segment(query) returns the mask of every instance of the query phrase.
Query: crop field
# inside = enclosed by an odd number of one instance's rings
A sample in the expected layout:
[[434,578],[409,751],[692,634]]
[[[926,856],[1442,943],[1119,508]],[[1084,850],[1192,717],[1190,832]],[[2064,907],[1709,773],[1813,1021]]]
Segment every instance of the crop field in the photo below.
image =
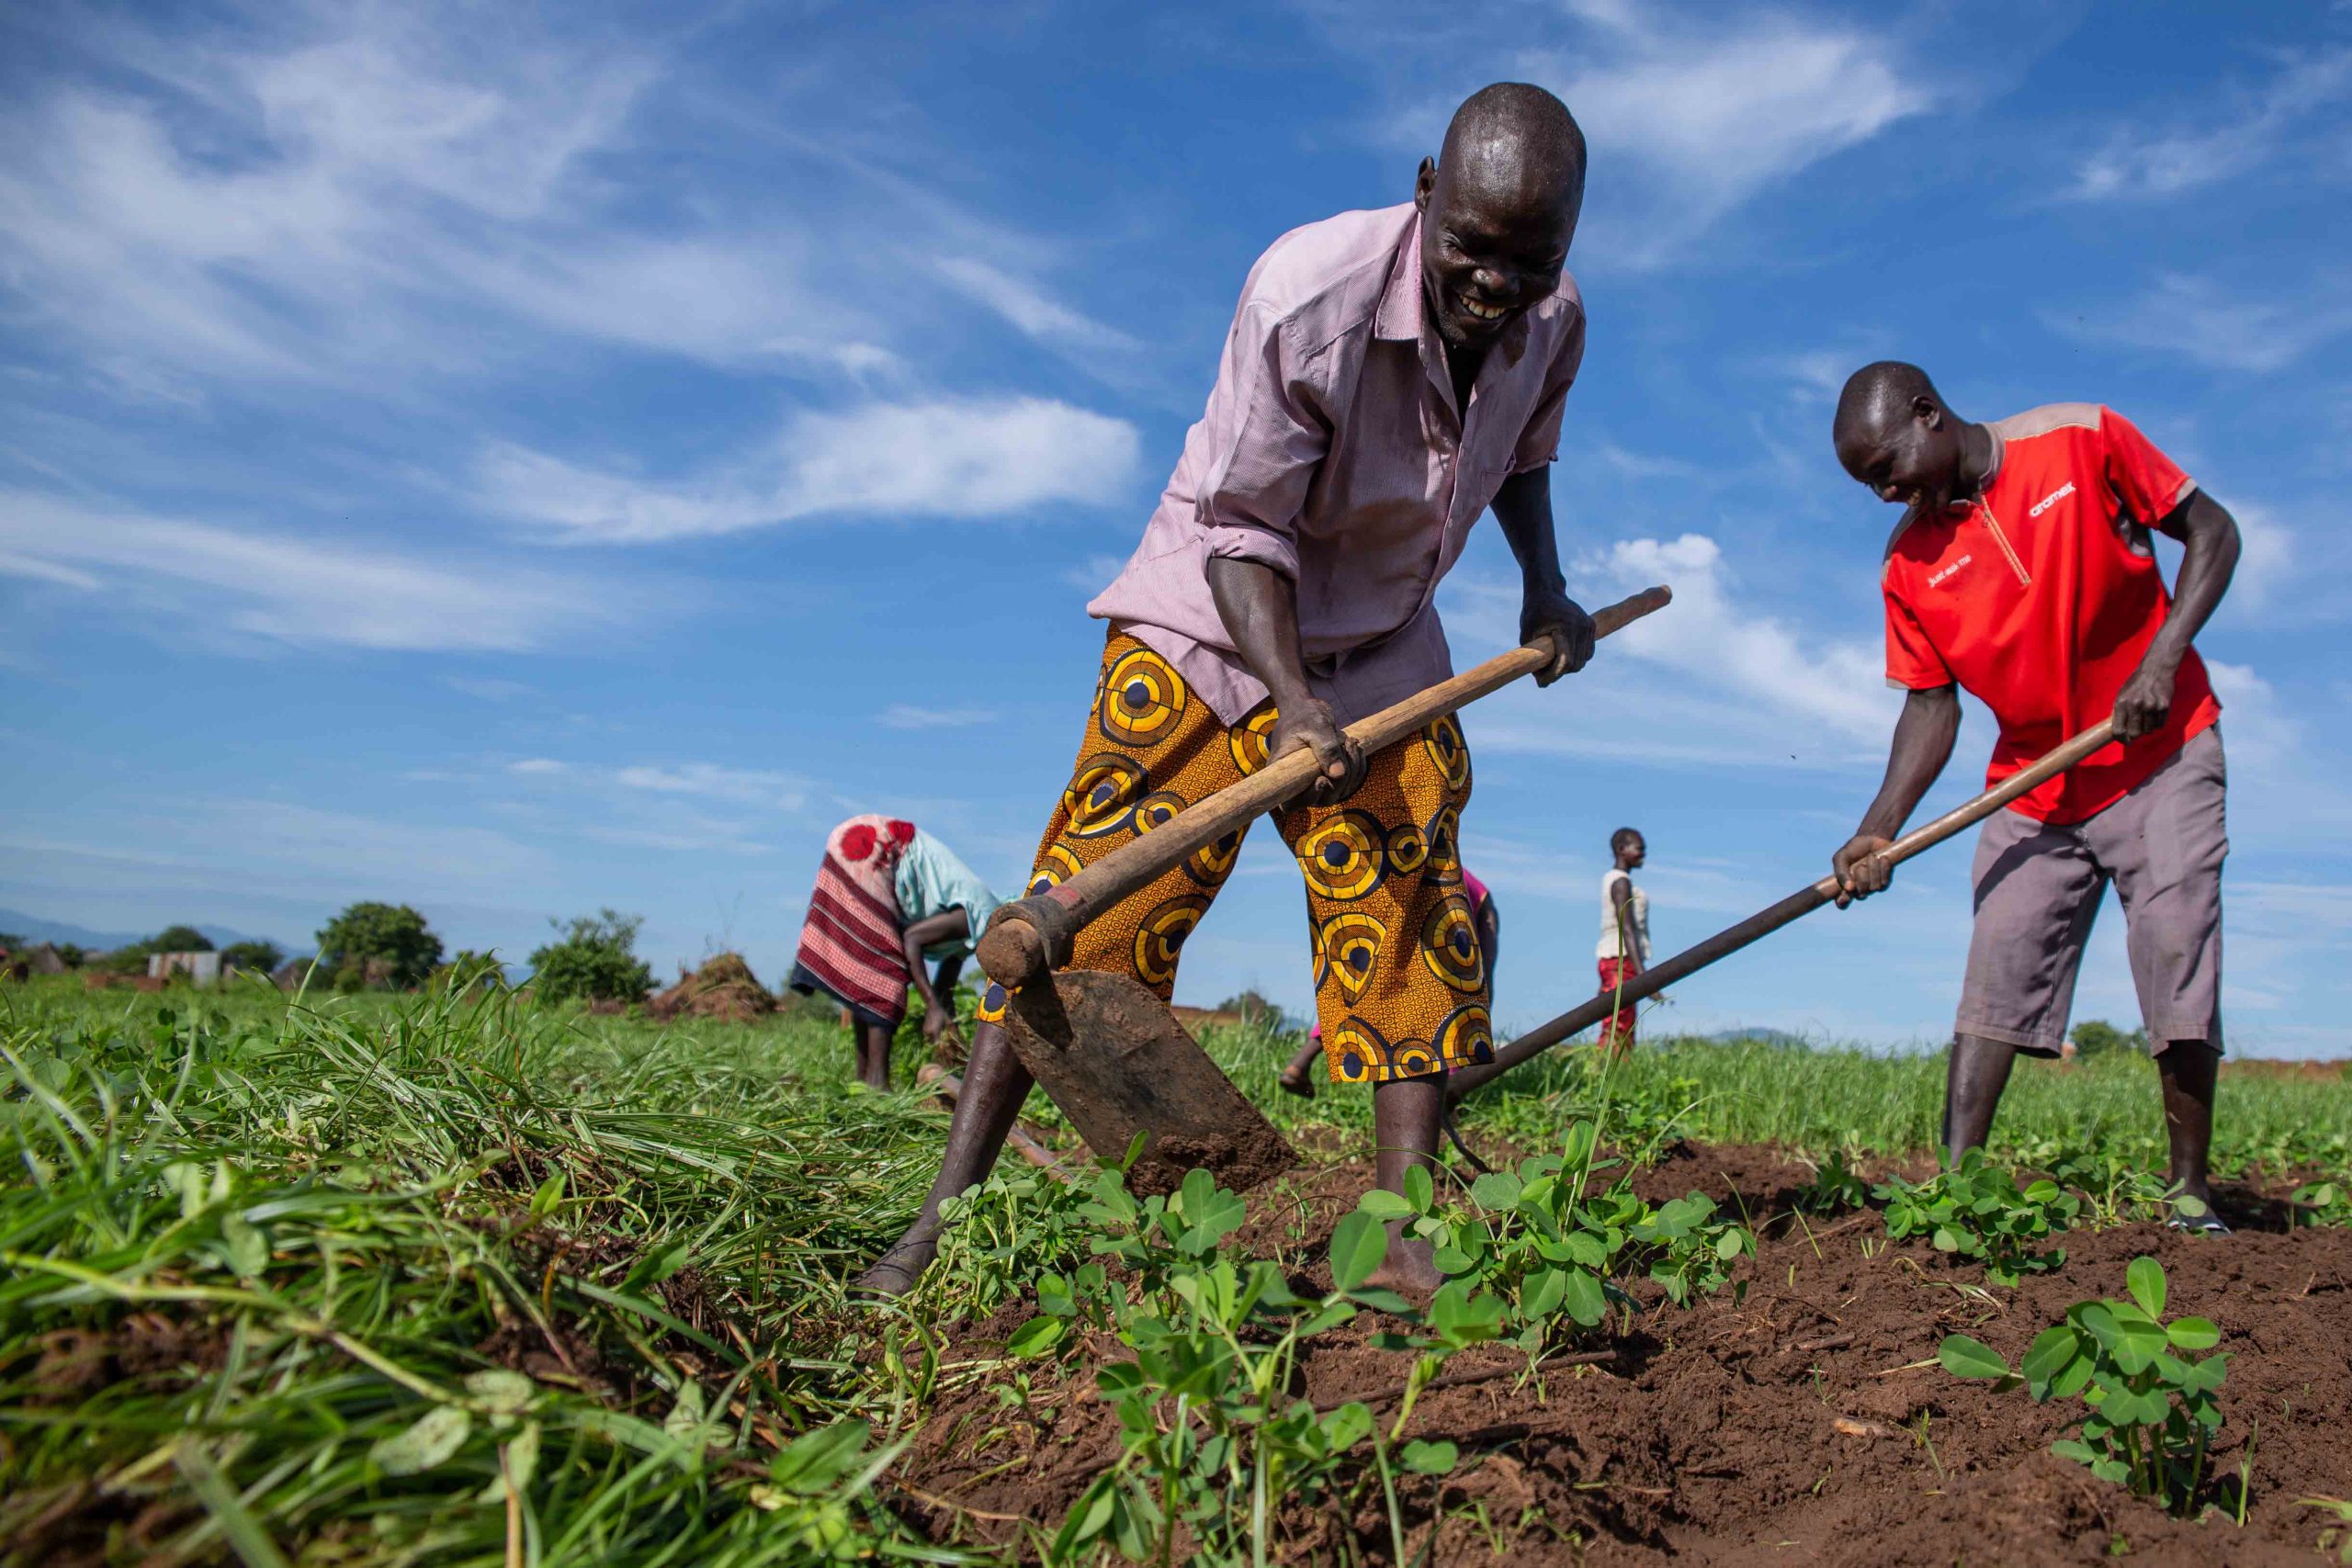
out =
[[[1490,1170],[1460,1160],[1405,1197],[1368,1199],[1369,1100],[1330,1088],[1308,1104],[1274,1088],[1290,1039],[1220,1028],[1204,1043],[1310,1159],[1280,1183],[1237,1196],[1197,1175],[1174,1195],[1140,1201],[1077,1155],[1042,1097],[1030,1120],[1071,1162],[1067,1182],[1012,1158],[975,1194],[923,1290],[888,1307],[844,1301],[842,1282],[899,1233],[928,1183],[946,1113],[912,1086],[914,1048],[891,1095],[853,1089],[845,1032],[804,1013],[744,1025],[586,1016],[492,992],[288,999],[271,992],[126,994],[42,981],[0,986],[0,1563],[750,1564],[835,1562],[1255,1563],[2352,1562],[2352,1081],[2337,1069],[2225,1068],[2215,1149],[2228,1238],[2168,1232],[2154,1074],[2134,1056],[2018,1069],[1989,1159],[1934,1175],[1940,1057],[1649,1042],[1621,1066],[1565,1051],[1465,1110],[1462,1133]],[[1366,1285],[1395,1218],[1434,1238],[1451,1283],[1422,1311]]]

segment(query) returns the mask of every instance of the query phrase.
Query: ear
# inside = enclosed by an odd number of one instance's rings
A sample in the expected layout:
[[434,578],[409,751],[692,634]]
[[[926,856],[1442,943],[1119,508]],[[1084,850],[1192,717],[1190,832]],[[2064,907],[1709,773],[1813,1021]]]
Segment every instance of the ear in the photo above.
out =
[[1915,396],[1912,405],[1915,419],[1932,429],[1940,428],[1944,411],[1936,399],[1924,394]]
[[1433,159],[1426,157],[1420,163],[1415,183],[1414,204],[1419,212],[1426,216],[1429,202],[1433,192],[1437,175],[1436,164]]

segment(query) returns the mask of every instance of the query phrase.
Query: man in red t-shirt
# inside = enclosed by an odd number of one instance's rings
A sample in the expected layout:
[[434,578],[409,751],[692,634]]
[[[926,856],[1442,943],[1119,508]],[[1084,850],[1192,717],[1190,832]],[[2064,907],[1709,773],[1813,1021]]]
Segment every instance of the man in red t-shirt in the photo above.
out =
[[[2191,642],[2226,590],[2241,549],[2236,523],[2125,418],[2098,404],[2054,404],[1987,424],[1960,419],[1917,366],[1883,361],[1855,372],[1841,394],[1833,433],[1838,458],[1850,476],[1906,510],[1888,545],[1883,574],[1889,682],[1907,692],[1883,784],[1852,839],[1832,857],[1844,904],[1885,887],[1891,872],[1870,856],[1889,844],[1949,759],[1960,723],[1959,687],[1984,700],[2000,724],[1987,787],[2110,714],[2117,740],[1987,819],[1973,864],[1975,921],[1948,1077],[1944,1143],[1952,1156],[1984,1141],[2016,1054],[2060,1055],[2085,940],[2110,880],[2124,907],[2132,974],[2164,1089],[2173,1182],[2207,1207],[2191,1224],[2218,1231],[2207,1186],[2207,1157],[2220,1051],[2221,869],[2227,850],[2219,705]],[[2153,529],[2184,542],[2177,596],[2168,595],[2150,547]]]

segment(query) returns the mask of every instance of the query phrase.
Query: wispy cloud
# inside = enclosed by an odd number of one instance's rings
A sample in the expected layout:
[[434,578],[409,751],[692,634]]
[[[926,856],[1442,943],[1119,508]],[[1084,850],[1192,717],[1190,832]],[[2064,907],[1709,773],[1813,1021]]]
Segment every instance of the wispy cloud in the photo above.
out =
[[272,642],[390,650],[519,650],[542,647],[582,630],[615,623],[612,597],[584,581],[530,571],[476,568],[441,557],[430,561],[397,551],[326,544],[295,536],[253,533],[211,524],[109,511],[33,492],[0,490],[0,549],[74,587],[116,597],[142,613],[164,612],[183,635],[212,642]]
[[981,518],[1114,499],[1133,478],[1139,456],[1138,435],[1132,424],[1048,399],[1010,399],[912,404],[876,403],[839,412],[808,412],[795,417],[763,457],[707,479],[665,484],[591,469],[516,446],[496,445],[482,453],[476,468],[477,498],[485,508],[544,531],[554,541],[584,544],[640,544],[826,516]]
[[2352,328],[2352,289],[2340,283],[2253,298],[2231,293],[2209,277],[2167,272],[2147,289],[2112,303],[2096,301],[2072,312],[2050,311],[2045,318],[2057,330],[2075,337],[2181,356],[2215,369],[2267,374],[2284,370],[2309,353]]
[[887,708],[877,721],[886,728],[912,730],[974,727],[994,722],[996,715],[990,710],[968,708],[941,709],[898,703]]
[[2352,81],[2352,49],[2334,48],[2284,63],[2259,86],[2237,89],[2218,107],[2200,94],[2194,128],[2160,130],[2133,126],[2118,129],[2100,150],[2081,161],[2066,197],[2076,201],[2170,198],[2256,169],[2291,149],[2320,117],[2344,115]]
[[696,760],[625,764],[579,763],[537,756],[508,762],[505,771],[514,777],[563,781],[574,786],[661,795],[692,796],[792,813],[806,806],[812,783],[800,775],[772,770],[741,768]]

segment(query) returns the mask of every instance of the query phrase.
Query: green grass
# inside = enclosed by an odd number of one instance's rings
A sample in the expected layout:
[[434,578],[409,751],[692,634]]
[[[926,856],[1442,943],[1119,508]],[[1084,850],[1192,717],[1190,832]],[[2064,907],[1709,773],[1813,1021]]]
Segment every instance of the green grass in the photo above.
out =
[[[852,1551],[924,1561],[965,1560],[907,1536],[867,1484],[945,1380],[988,1373],[938,1363],[936,1327],[978,1304],[975,1281],[944,1280],[901,1311],[842,1316],[841,1280],[898,1234],[928,1182],[944,1118],[912,1096],[855,1090],[843,1032],[803,1015],[747,1026],[655,1024],[541,1010],[506,997],[321,998],[292,1005],[272,992],[87,993],[69,980],[0,988],[0,1564],[41,1562],[73,1550],[153,1562],[722,1564],[804,1562]],[[1815,1152],[1898,1153],[1926,1145],[1939,1111],[1940,1059],[1686,1043],[1646,1046],[1611,1076],[1611,1127],[1636,1138],[1781,1139]],[[2161,1147],[2153,1070],[2142,1060],[2019,1070],[2001,1127],[2013,1151],[2098,1147],[2153,1160]],[[2352,1083],[2232,1074],[2224,1081],[2221,1163],[2351,1172]],[[1468,1122],[1537,1147],[1602,1093],[1587,1058],[1563,1053],[1472,1110]],[[1368,1096],[1329,1088],[1310,1106],[1278,1093],[1272,1079],[1293,1042],[1234,1029],[1209,1041],[1248,1094],[1283,1123],[1368,1132]]]

